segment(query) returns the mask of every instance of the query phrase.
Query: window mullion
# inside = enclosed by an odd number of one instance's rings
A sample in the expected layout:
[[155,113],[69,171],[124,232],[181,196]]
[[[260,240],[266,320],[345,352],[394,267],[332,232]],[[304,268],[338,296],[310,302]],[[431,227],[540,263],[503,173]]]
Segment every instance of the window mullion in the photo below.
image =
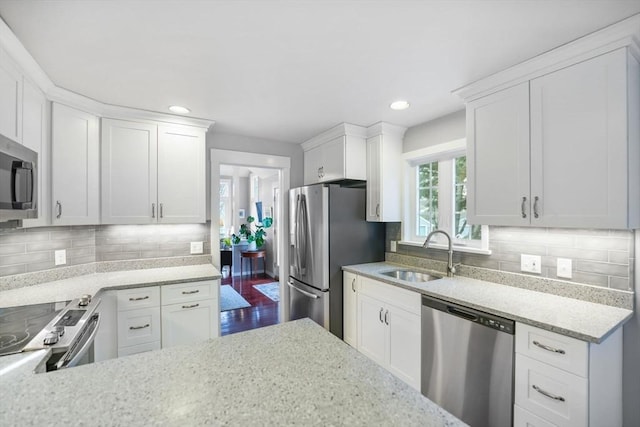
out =
[[452,160],[439,161],[440,176],[439,185],[439,199],[440,229],[447,231],[451,236],[453,233],[454,198],[453,195],[454,169]]

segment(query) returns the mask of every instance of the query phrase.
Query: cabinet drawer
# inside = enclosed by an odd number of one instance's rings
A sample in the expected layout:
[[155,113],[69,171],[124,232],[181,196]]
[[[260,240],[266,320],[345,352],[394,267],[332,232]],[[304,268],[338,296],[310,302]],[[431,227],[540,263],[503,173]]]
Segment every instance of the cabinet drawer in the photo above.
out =
[[557,427],[556,425],[543,419],[536,415],[522,408],[517,405],[514,405],[514,427]]
[[161,349],[161,345],[160,341],[153,342],[136,345],[125,347],[118,348],[118,357],[121,357],[150,351],[157,350]]
[[139,309],[153,307],[159,307],[160,303],[160,290],[158,286],[149,287],[121,290],[117,292],[117,307],[118,311],[123,311],[135,309]]
[[515,390],[515,404],[559,426],[576,427],[587,426],[588,418],[588,383],[586,379],[522,355],[516,353]]
[[131,310],[118,313],[118,347],[124,347],[157,341],[160,341],[161,337],[160,307],[154,307],[135,310]]
[[162,305],[167,305],[213,298],[217,298],[217,294],[214,295],[216,281],[200,281],[196,282],[192,282],[161,286],[161,297]]
[[415,292],[364,277],[361,276],[359,292],[373,297],[379,299],[384,302],[398,307],[415,314],[420,315],[421,311],[421,298],[419,293]]
[[516,331],[516,352],[586,378],[588,375],[588,343],[569,337],[523,324],[517,322]]

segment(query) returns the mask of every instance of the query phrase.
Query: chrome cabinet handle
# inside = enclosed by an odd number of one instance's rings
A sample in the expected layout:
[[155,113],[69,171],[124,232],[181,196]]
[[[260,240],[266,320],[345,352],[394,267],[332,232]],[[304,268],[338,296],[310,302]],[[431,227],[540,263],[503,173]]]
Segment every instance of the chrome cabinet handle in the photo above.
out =
[[160,203],[159,206],[159,212],[160,218],[161,218],[165,217],[163,215],[163,203]]
[[196,304],[188,305],[183,305],[182,308],[185,309],[194,308],[199,306],[199,305],[197,302]]
[[199,290],[194,290],[190,291],[182,291],[182,294],[185,295],[199,293]]
[[534,208],[533,206],[534,214],[534,218],[539,218],[538,208],[538,204],[539,198],[540,197],[536,196],[534,198]]
[[129,329],[132,330],[137,330],[146,328],[150,327],[150,324],[146,324],[142,326],[130,326]]
[[539,393],[551,399],[562,402],[565,402],[565,398],[561,396],[555,395],[546,391],[535,385],[532,385],[532,388]]
[[148,295],[143,297],[129,298],[129,301],[137,301],[149,299],[149,296]]
[[352,280],[352,285],[351,285],[353,293],[354,292],[356,292],[355,287],[355,282],[356,278],[354,277]]
[[379,202],[376,206],[376,217],[379,218],[380,216],[380,206]]
[[526,197],[522,197],[521,210],[521,212],[522,218],[526,218],[527,216],[525,211],[525,207],[527,198]]
[[152,203],[152,218],[155,218],[156,217],[155,212],[155,203]]
[[382,314],[384,310],[385,309],[381,308],[379,314],[379,319],[381,323],[384,323],[382,316]]
[[385,313],[384,319],[384,323],[387,325],[389,325],[388,318],[389,311],[387,310]]
[[56,218],[61,218],[62,212],[62,205],[60,201],[56,201],[57,213]]
[[532,343],[536,346],[545,350],[555,353],[561,354],[565,354],[565,350],[559,349],[546,345],[534,340]]

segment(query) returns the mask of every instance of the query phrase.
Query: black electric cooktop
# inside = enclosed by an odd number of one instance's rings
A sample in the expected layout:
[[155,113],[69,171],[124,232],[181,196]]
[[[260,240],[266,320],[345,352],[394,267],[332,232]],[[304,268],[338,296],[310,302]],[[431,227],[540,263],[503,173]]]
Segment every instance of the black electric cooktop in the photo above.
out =
[[48,303],[6,308],[0,308],[0,356],[20,352],[59,312],[65,308],[69,301],[64,302]]

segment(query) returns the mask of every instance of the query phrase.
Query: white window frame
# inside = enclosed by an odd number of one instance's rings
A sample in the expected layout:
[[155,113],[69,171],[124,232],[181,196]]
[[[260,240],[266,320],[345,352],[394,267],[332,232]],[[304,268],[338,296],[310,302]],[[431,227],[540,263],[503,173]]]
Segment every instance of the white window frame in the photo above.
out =
[[[452,237],[454,250],[464,252],[483,254],[491,254],[489,247],[489,229],[487,225],[482,226],[482,239],[473,241],[462,239],[457,239],[452,235],[453,227],[452,221],[454,210],[454,165],[453,159],[460,156],[466,155],[466,139],[460,139],[403,154],[404,163],[403,198],[404,202],[403,211],[404,218],[401,245],[422,246],[424,242],[424,236],[416,236],[417,223],[417,165],[439,161],[439,187],[438,220],[439,228],[448,232]],[[430,247],[442,249],[447,249],[446,238],[440,234],[430,243]]]
[[[227,203],[225,205],[225,215],[224,219],[226,222],[224,227],[227,231],[228,236],[220,236],[223,237],[229,237],[231,234],[234,226],[233,203],[234,196],[233,189],[234,191],[233,181],[233,177],[221,176],[220,179],[220,183],[224,182],[228,182],[229,188],[229,194],[226,198]],[[220,202],[222,202],[222,198],[220,198]]]

